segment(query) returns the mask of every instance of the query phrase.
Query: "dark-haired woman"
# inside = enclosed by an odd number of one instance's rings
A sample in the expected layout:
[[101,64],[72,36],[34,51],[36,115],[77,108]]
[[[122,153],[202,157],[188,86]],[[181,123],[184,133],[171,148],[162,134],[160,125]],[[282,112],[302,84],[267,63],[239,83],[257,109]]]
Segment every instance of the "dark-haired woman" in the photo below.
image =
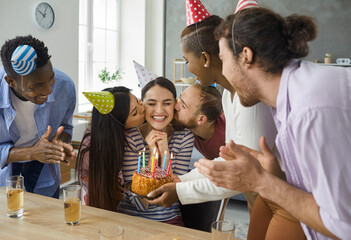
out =
[[[93,109],[91,124],[83,138],[77,161],[77,171],[79,180],[83,187],[82,199],[84,204],[113,211],[117,210],[118,202],[124,198],[123,190],[121,186],[123,179],[121,172],[124,155],[125,133],[126,129],[132,128],[144,123],[144,107],[133,94],[131,94],[129,89],[124,87],[115,87],[102,90],[112,93],[114,102],[113,110],[107,113],[105,112],[101,113],[95,106]],[[94,99],[91,103],[95,104]]]
[[[266,105],[262,103],[256,106],[249,108],[245,108],[240,102],[235,89],[222,74],[222,63],[218,56],[219,54],[218,41],[214,35],[215,28],[221,23],[222,19],[215,14],[198,23],[187,26],[183,31],[181,35],[181,46],[184,58],[187,62],[187,65],[190,72],[196,75],[201,84],[206,86],[217,83],[224,87],[222,99],[222,103],[226,121],[226,142],[233,140],[237,143],[254,149],[259,150],[258,140],[260,136],[265,136],[268,145],[272,148],[274,144],[274,140],[276,135],[276,131],[270,110]],[[248,207],[250,214],[256,198],[256,193],[244,193],[248,203]],[[180,194],[190,191],[185,189],[186,185],[181,185],[178,192],[178,185],[176,191]],[[238,193],[223,192],[223,197],[227,197]]]
[[[236,89],[242,103],[249,107],[261,101],[272,107],[272,111],[278,131],[276,142],[285,167],[287,182],[264,170],[257,162],[257,158],[270,158],[275,156],[266,149],[261,154],[249,149],[241,149],[232,142],[221,148],[221,153],[228,161],[220,163],[201,161],[196,167],[219,186],[237,190],[255,190],[264,198],[275,202],[299,220],[308,239],[349,239],[351,232],[351,210],[350,206],[351,192],[350,184],[351,180],[351,165],[349,159],[351,152],[351,97],[351,70],[347,68],[327,66],[321,66],[311,62],[297,60],[308,55],[308,42],[316,37],[317,32],[315,23],[310,17],[294,15],[285,18],[267,9],[256,8],[244,10],[228,17],[218,29],[217,34],[219,39],[220,55],[223,62],[223,73]],[[255,217],[256,203],[251,216]]]
[[[168,166],[171,153],[174,155],[171,166],[172,172],[177,175],[181,175],[187,173],[194,143],[194,136],[189,130],[175,131],[170,123],[173,120],[174,108],[176,101],[176,89],[172,82],[165,78],[159,77],[145,85],[142,91],[142,100],[145,107],[145,115],[146,123],[135,128],[130,129],[126,134],[127,141],[124,160],[122,169],[124,181],[129,182],[132,180],[132,176],[135,170],[138,169],[138,159],[139,153],[146,149],[145,160],[147,165],[151,165],[150,157],[155,147],[159,153],[158,167],[163,167],[165,156],[164,156],[167,151],[166,166]],[[125,201],[121,201],[118,207],[118,211],[126,214],[143,217],[149,219],[173,224],[183,226],[181,215],[178,202],[174,203],[171,207],[164,207],[156,205],[152,205],[138,198],[131,196],[127,194]]]

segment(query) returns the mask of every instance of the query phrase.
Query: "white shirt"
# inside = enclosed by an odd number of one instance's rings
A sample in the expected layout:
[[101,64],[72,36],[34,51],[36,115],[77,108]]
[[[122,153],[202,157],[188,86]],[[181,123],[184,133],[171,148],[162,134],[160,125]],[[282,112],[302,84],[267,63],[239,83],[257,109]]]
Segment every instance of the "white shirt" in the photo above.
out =
[[[39,139],[35,121],[34,116],[34,112],[37,105],[29,101],[23,101],[16,96],[12,91],[10,91],[11,99],[13,106],[16,111],[15,119],[14,120],[16,124],[20,137],[14,144],[15,147],[24,147],[33,146]],[[22,164],[26,161],[21,161]]]
[[[267,144],[272,148],[274,144],[275,138],[277,131],[272,116],[270,108],[263,103],[260,103],[251,107],[244,107],[240,102],[239,97],[235,94],[232,102],[231,93],[227,90],[223,90],[222,103],[226,121],[226,142],[233,140],[236,144],[240,144],[256,150],[260,150],[259,145],[259,138],[265,135]],[[216,186],[211,181],[194,169],[189,173],[179,177],[181,181],[175,185],[178,197],[182,204],[189,204],[219,200],[239,194],[240,192],[230,190]],[[215,161],[225,161],[220,157],[215,159]]]

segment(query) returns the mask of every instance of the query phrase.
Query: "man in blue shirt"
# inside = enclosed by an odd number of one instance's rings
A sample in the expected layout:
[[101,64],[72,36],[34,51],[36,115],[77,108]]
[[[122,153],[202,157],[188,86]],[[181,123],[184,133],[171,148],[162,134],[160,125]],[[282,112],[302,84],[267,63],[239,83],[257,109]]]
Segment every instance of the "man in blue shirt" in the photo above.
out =
[[[1,58],[3,65],[0,69],[0,186],[4,186],[6,177],[20,174],[24,177],[25,191],[58,198],[61,178],[60,173],[60,163],[68,164],[76,155],[72,146],[68,144],[71,139],[73,126],[72,121],[76,100],[75,87],[71,78],[62,72],[52,67],[47,47],[39,40],[29,35],[12,39],[5,42],[1,49]],[[28,63],[29,59],[15,59],[16,55],[23,57],[26,52],[17,54],[22,49],[27,48],[33,52],[31,62],[34,66],[32,70],[25,73],[19,72],[17,68],[24,63]]]

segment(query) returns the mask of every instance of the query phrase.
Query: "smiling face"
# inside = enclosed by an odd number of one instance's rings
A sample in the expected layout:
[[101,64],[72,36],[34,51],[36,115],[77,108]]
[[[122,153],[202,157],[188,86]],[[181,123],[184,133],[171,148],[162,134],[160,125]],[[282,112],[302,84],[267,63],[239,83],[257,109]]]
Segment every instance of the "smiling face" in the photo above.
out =
[[207,86],[212,85],[214,82],[215,84],[214,80],[210,67],[204,67],[205,62],[201,61],[201,57],[196,57],[194,53],[191,51],[186,51],[184,47],[182,47],[183,57],[186,60],[188,69],[192,74],[194,74],[203,86]]
[[155,85],[149,89],[146,93],[143,101],[145,108],[145,118],[147,122],[151,125],[153,129],[161,131],[166,131],[166,128],[173,118],[175,101],[173,94],[169,90],[158,85]]
[[249,79],[245,74],[242,68],[239,64],[240,58],[235,60],[232,52],[228,45],[227,41],[224,37],[219,40],[220,55],[219,56],[223,63],[222,68],[222,73],[227,79],[236,91],[240,99],[241,104],[247,107],[252,106],[258,103],[259,90],[252,80]]
[[125,127],[126,129],[130,128],[135,127],[145,122],[145,110],[143,105],[133,94],[129,93],[130,99],[130,109],[128,117],[125,123]]
[[50,60],[47,64],[40,68],[36,68],[32,73],[26,76],[23,76],[23,81],[21,78],[17,81],[13,79],[9,79],[8,81],[10,85],[13,89],[17,97],[23,100],[27,100],[31,102],[39,105],[45,103],[52,91],[52,88],[55,82],[54,73]]

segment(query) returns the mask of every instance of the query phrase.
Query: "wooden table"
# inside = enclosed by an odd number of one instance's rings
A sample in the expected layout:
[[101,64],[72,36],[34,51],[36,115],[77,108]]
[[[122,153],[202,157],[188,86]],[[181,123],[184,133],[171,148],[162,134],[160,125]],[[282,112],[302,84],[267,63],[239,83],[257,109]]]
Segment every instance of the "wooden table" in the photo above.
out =
[[180,240],[202,240],[211,239],[211,234],[206,232],[196,230],[153,221],[137,217],[130,216],[87,206],[82,206],[82,216],[80,225],[72,226],[65,224],[64,217],[63,200],[55,199],[26,192],[24,194],[24,216],[21,218],[11,218],[6,215],[7,211],[6,206],[7,204],[5,188],[1,186],[0,191],[0,239],[99,239],[98,232],[102,225],[111,224],[122,226],[124,229],[124,240],[130,240],[157,239],[167,240],[166,234],[172,240],[174,236],[180,237]]

